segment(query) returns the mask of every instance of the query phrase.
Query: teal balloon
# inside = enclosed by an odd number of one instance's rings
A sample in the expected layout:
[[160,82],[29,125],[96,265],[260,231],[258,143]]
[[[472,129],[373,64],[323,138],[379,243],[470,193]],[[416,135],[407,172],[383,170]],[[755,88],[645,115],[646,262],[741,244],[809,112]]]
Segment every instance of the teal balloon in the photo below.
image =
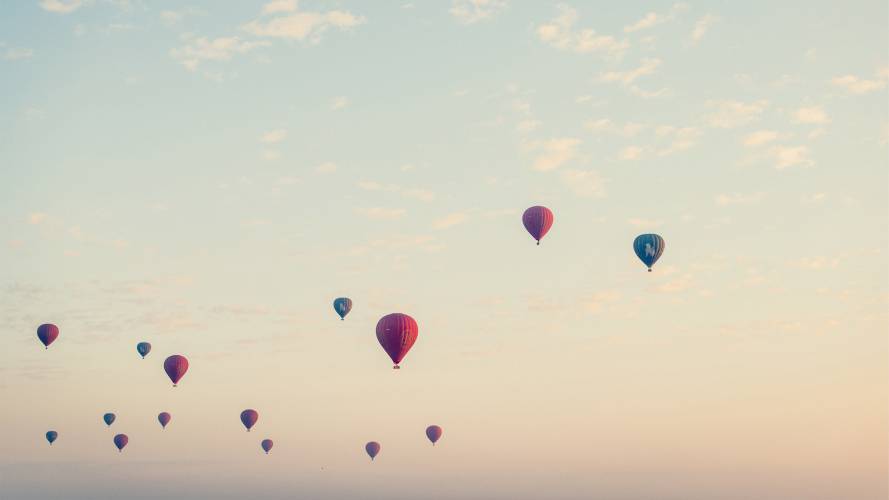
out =
[[139,342],[136,347],[137,351],[141,356],[144,359],[146,355],[150,354],[151,348],[151,344],[147,342]]
[[636,237],[633,244],[634,250],[637,256],[648,268],[650,273],[652,267],[663,254],[665,246],[665,241],[660,235],[654,234],[643,234]]

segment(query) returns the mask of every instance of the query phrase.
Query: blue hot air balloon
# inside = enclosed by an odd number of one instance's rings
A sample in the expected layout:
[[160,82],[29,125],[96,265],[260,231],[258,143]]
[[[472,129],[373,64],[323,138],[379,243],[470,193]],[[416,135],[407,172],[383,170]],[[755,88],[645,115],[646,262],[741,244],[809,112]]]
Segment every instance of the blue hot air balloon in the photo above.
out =
[[146,355],[150,354],[151,348],[151,344],[147,342],[139,342],[136,347],[137,351],[141,356],[144,359]]
[[648,267],[648,271],[651,272],[651,268],[663,254],[665,246],[665,241],[660,235],[654,234],[643,234],[636,237],[633,244],[634,251],[640,260]]
[[103,419],[107,426],[111,426],[114,421],[115,421],[116,417],[117,416],[113,413],[107,413],[103,415]]
[[58,435],[59,434],[55,431],[50,430],[46,434],[46,438],[50,445],[52,445],[55,440],[57,439]]
[[335,310],[342,320],[344,320],[344,318],[350,311],[352,307],[352,299],[344,297],[336,298],[333,304]]

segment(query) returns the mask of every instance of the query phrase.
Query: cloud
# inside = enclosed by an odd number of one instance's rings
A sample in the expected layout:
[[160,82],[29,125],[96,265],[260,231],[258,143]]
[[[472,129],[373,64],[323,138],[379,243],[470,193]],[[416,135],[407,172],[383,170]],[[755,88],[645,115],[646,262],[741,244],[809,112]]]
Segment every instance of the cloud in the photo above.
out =
[[610,58],[620,58],[629,46],[626,40],[619,41],[612,36],[604,35],[597,35],[593,29],[585,29],[574,32],[573,27],[578,17],[576,9],[565,6],[559,6],[559,15],[547,23],[538,26],[536,31],[539,39],[543,42],[557,49],[581,53],[601,53]]
[[777,169],[783,169],[798,166],[806,167],[814,165],[814,162],[810,159],[808,146],[796,146],[792,147],[784,146],[778,146],[771,149],[770,153],[775,162],[773,166]]
[[81,0],[41,0],[39,5],[43,10],[58,14],[67,14],[73,12],[83,6],[84,2]]
[[255,36],[299,40],[308,40],[312,43],[320,42],[322,35],[331,28],[342,30],[347,30],[364,23],[364,18],[347,11],[334,10],[322,12],[306,11],[298,11],[296,2],[276,0],[263,6],[262,16],[267,16],[271,14],[286,14],[278,17],[272,17],[266,20],[258,19],[241,26],[241,29]]
[[444,229],[449,228],[455,226],[464,222],[468,219],[468,215],[464,212],[457,212],[446,215],[446,216],[435,221],[433,225],[434,229]]
[[186,35],[182,38],[187,42],[183,47],[171,49],[170,53],[172,57],[189,70],[194,71],[202,61],[214,61],[219,62],[231,60],[235,54],[244,54],[257,48],[269,46],[270,42],[262,41],[243,41],[237,37],[223,37],[210,40],[204,37],[195,38],[191,35]]
[[695,145],[702,134],[701,130],[695,127],[685,127],[661,126],[656,129],[656,136],[670,140],[667,146],[658,151],[658,156],[667,156],[677,152],[688,150]]
[[623,30],[626,33],[631,33],[647,29],[673,20],[679,12],[687,9],[688,5],[684,3],[676,3],[667,14],[658,14],[654,12],[648,12],[645,16],[635,23],[624,27]]
[[29,48],[7,47],[5,43],[0,43],[0,59],[7,60],[17,60],[32,58],[35,52]]
[[586,122],[583,127],[595,134],[612,134],[624,137],[633,137],[646,128],[646,125],[632,122],[628,122],[623,125],[618,125],[606,118],[606,119],[591,120]]
[[325,162],[315,167],[315,171],[321,174],[332,173],[336,171],[338,167],[335,163],[331,162]]
[[281,155],[280,151],[274,150],[264,150],[262,154],[263,159],[267,160],[268,161],[272,161],[280,159]]
[[195,8],[188,7],[180,10],[164,10],[160,12],[159,17],[164,24],[168,26],[174,26],[180,23],[186,16],[205,15],[205,12]]
[[260,138],[260,142],[266,144],[274,144],[278,143],[282,141],[286,138],[287,131],[283,129],[277,129],[264,133]]
[[560,172],[560,179],[575,195],[583,197],[599,197],[604,196],[605,192],[604,187],[604,182],[597,172],[590,170],[581,170],[567,169]]
[[428,190],[416,188],[409,189],[404,189],[401,194],[406,197],[415,199],[426,202],[430,202],[434,200],[435,196],[434,192]]
[[822,203],[826,200],[828,195],[826,193],[820,192],[821,193],[816,193],[809,195],[805,195],[801,197],[801,202],[804,204],[818,204]]
[[372,191],[394,192],[398,193],[407,198],[415,199],[426,202],[430,202],[434,200],[435,196],[434,192],[425,189],[417,188],[404,188],[401,186],[394,184],[388,184],[384,185],[374,181],[359,181],[358,186],[362,189]]
[[504,10],[507,6],[506,0],[454,0],[450,11],[451,15],[460,23],[467,25],[491,18]]
[[635,146],[630,146],[623,149],[619,155],[620,160],[630,161],[640,159],[644,151],[643,147]]
[[44,223],[48,219],[48,215],[44,213],[39,212],[35,212],[28,215],[28,223],[34,225],[38,225]]
[[705,117],[705,121],[712,127],[719,128],[734,128],[747,124],[760,118],[762,114],[768,106],[768,101],[761,100],[748,103],[730,100],[711,100],[706,102],[707,107],[714,108],[713,113]]
[[370,208],[360,208],[356,209],[356,213],[357,213],[371,219],[384,220],[391,220],[400,218],[407,212],[403,209],[391,209],[379,207],[372,207]]
[[637,227],[652,227],[660,225],[660,221],[656,221],[648,219],[640,218],[630,218],[627,222],[631,225]]
[[831,122],[825,111],[819,106],[813,106],[811,107],[802,107],[797,110],[794,115],[794,120],[796,123],[807,124],[826,124]]
[[541,171],[547,171],[555,169],[574,158],[576,154],[577,147],[581,141],[575,138],[557,138],[534,144],[533,149],[540,149],[544,150],[535,158],[533,169]]
[[521,133],[527,133],[531,132],[537,128],[542,122],[535,120],[531,119],[527,119],[519,122],[516,126],[516,130]]
[[773,141],[778,138],[778,134],[776,131],[768,130],[758,130],[746,136],[743,141],[744,146],[754,147],[766,144]]
[[757,204],[761,202],[765,196],[764,193],[758,192],[760,193],[744,194],[720,194],[715,197],[716,204],[720,206],[739,205],[746,205]]
[[705,36],[712,24],[719,20],[719,18],[708,13],[697,21],[691,34],[692,43],[695,44],[701,40]]
[[598,80],[602,82],[618,82],[624,85],[628,85],[632,83],[637,79],[643,76],[654,73],[661,64],[661,60],[650,58],[644,58],[639,67],[629,71],[623,72],[608,72],[601,75]]
[[344,108],[349,105],[349,101],[347,97],[343,96],[338,96],[331,101],[331,110],[339,110]]
[[849,92],[855,94],[864,94],[879,90],[886,86],[886,81],[889,80],[889,70],[882,68],[877,75],[877,79],[873,80],[864,79],[854,75],[846,75],[833,78],[830,82],[836,86],[842,87]]
[[806,269],[814,270],[818,270],[838,267],[840,263],[840,258],[830,258],[822,256],[817,256],[815,257],[805,257],[792,262],[794,266]]

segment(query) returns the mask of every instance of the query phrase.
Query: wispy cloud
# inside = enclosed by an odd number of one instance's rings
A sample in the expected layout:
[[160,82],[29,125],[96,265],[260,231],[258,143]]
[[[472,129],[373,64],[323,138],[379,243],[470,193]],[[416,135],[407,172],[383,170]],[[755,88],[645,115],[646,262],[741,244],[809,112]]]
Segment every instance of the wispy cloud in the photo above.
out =
[[182,36],[185,43],[182,47],[171,49],[170,53],[172,57],[190,71],[196,70],[200,63],[207,61],[223,62],[229,61],[237,54],[245,54],[258,48],[271,45],[266,41],[246,41],[236,37],[226,37],[211,39],[203,37],[196,38],[192,35],[188,34]]
[[577,148],[581,141],[575,138],[556,138],[545,141],[539,141],[532,144],[531,148],[539,151],[534,161],[533,168],[540,171],[547,171],[555,169],[576,157],[577,152]]
[[560,179],[565,186],[577,196],[586,197],[600,197],[605,195],[605,185],[604,181],[596,171],[590,170],[584,170],[566,169],[559,173]]
[[330,162],[325,162],[315,167],[316,173],[323,174],[327,174],[336,172],[338,168],[337,164]]
[[287,131],[284,129],[277,129],[264,133],[260,138],[260,142],[266,144],[275,144],[280,142],[284,140],[287,135]]
[[625,85],[629,85],[639,78],[643,76],[651,74],[655,72],[661,64],[661,60],[652,58],[644,58],[638,68],[623,72],[618,72],[614,71],[605,73],[600,76],[597,80],[604,82],[618,82]]
[[865,94],[879,90],[885,87],[889,76],[889,68],[883,68],[877,72],[877,78],[872,80],[859,77],[851,74],[833,78],[830,82],[836,86],[841,87],[853,94]]
[[[296,40],[307,40],[311,43],[319,43],[324,33],[332,28],[343,30],[347,30],[365,23],[364,18],[347,11],[336,10],[324,11],[299,11],[296,0],[276,0],[265,5],[262,10],[261,18],[252,21],[242,26],[242,30],[255,36],[260,37],[280,38]],[[267,19],[262,16],[272,16]]]
[[720,128],[733,128],[745,125],[759,119],[768,106],[768,101],[762,100],[751,102],[746,102],[730,100],[710,100],[705,104],[714,111],[704,119],[711,127]]
[[703,132],[698,127],[687,127],[661,126],[656,129],[656,136],[668,140],[669,143],[658,151],[658,156],[668,156],[675,153],[687,150],[696,145]]
[[338,96],[332,100],[331,105],[331,109],[338,110],[346,108],[349,104],[349,99],[344,96]]
[[707,33],[712,25],[720,19],[718,17],[711,14],[707,14],[699,19],[696,23],[691,34],[692,45],[698,43]]
[[369,191],[378,191],[398,193],[407,198],[415,199],[426,202],[434,201],[435,197],[435,193],[427,189],[417,188],[406,188],[396,184],[383,184],[373,181],[361,181],[357,184],[361,189]]
[[750,133],[746,136],[743,141],[744,146],[755,147],[763,145],[778,139],[778,134],[776,131],[768,130],[761,130]]
[[810,107],[803,107],[798,109],[794,114],[794,120],[796,123],[807,124],[825,124],[830,123],[830,119],[821,106],[812,106]]
[[9,47],[4,43],[0,42],[0,59],[7,60],[18,60],[27,59],[33,57],[34,53],[33,49],[17,47]]
[[436,220],[433,225],[434,229],[444,229],[448,228],[464,223],[468,219],[468,215],[464,212],[456,212],[447,215],[441,218]]
[[652,28],[653,27],[673,20],[677,17],[678,13],[688,9],[688,5],[680,2],[673,5],[671,9],[665,14],[659,14],[655,12],[649,12],[635,23],[626,26],[622,29],[626,33],[631,33]]
[[356,213],[371,219],[384,220],[391,220],[400,218],[407,212],[403,209],[394,209],[379,207],[372,207],[368,208],[360,208],[356,209]]
[[628,122],[622,125],[618,125],[608,118],[587,121],[584,125],[586,129],[595,134],[612,134],[624,137],[633,137],[637,135],[646,128],[646,125],[638,123]]
[[506,0],[454,0],[451,8],[449,12],[457,21],[463,24],[472,24],[483,20],[490,19],[502,11],[508,6]]
[[776,146],[769,151],[774,161],[774,167],[779,170],[797,166],[806,167],[814,165],[814,162],[811,160],[809,148],[805,146]]
[[761,192],[745,194],[735,193],[737,194],[720,194],[715,197],[715,203],[720,206],[739,205],[750,205],[759,203],[764,199],[765,194]]
[[28,215],[28,223],[34,225],[38,225],[44,223],[48,218],[48,214],[40,212],[35,212]]
[[41,0],[39,4],[42,9],[46,11],[58,14],[67,14],[73,12],[83,6],[84,2],[81,0]]
[[559,7],[559,15],[547,23],[538,26],[537,31],[538,38],[543,42],[557,49],[581,53],[600,53],[611,58],[620,58],[629,46],[627,40],[618,40],[609,35],[597,35],[595,31],[591,29],[574,30],[574,25],[577,21],[578,15],[575,9],[564,5]]

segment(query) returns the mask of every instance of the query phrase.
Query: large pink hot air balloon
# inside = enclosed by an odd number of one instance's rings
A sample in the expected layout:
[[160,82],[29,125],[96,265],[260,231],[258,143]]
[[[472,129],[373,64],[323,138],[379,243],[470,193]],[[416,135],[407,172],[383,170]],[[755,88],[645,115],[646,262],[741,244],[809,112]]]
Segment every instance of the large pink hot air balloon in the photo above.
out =
[[243,424],[246,428],[248,433],[257,421],[259,417],[258,412],[252,409],[247,409],[242,411],[240,415],[240,419]]
[[418,326],[415,320],[411,317],[405,314],[399,313],[394,313],[382,317],[378,322],[376,328],[376,334],[379,342],[395,364],[393,368],[396,369],[400,368],[399,364],[415,342],[418,336]]
[[162,426],[162,428],[165,428],[171,420],[171,415],[167,412],[160,412],[157,417],[159,422]]
[[373,461],[380,451],[381,447],[378,442],[371,441],[366,444],[365,448],[367,453]]
[[118,434],[114,436],[113,441],[116,447],[117,447],[120,453],[122,450],[128,443],[128,436],[124,434]]
[[189,366],[188,360],[184,356],[178,355],[174,355],[167,357],[164,363],[164,370],[172,382],[174,387],[176,387],[178,383],[187,371]]
[[443,432],[441,427],[437,425],[432,425],[426,428],[426,432],[427,438],[432,442],[433,446],[440,438]]
[[38,327],[37,331],[37,335],[39,339],[44,345],[47,350],[49,346],[57,338],[59,334],[59,330],[57,326],[53,324],[43,324]]
[[523,214],[522,220],[525,228],[537,242],[539,246],[540,240],[545,236],[552,226],[554,221],[553,213],[547,208],[542,206],[534,206],[527,209]]
[[267,455],[272,448],[274,444],[272,440],[270,439],[266,439],[261,442],[261,446]]

